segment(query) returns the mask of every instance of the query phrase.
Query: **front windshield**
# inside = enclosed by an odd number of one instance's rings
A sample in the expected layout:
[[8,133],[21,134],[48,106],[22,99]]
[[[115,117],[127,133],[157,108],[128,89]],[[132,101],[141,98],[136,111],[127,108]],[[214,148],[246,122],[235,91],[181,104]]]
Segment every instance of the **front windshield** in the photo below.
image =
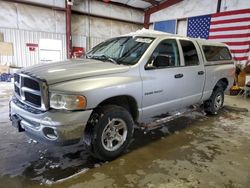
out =
[[147,49],[152,42],[154,38],[144,37],[134,37],[128,36],[130,37],[120,37],[111,39],[104,42],[94,47],[91,51],[87,53],[86,57],[91,59],[95,59],[113,62],[114,63],[128,65],[132,65],[136,64]]

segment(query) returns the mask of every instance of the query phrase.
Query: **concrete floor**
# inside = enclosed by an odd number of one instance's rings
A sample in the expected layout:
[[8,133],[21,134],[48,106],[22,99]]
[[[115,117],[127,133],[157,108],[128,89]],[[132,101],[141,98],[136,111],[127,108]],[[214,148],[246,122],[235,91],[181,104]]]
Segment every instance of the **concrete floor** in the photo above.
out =
[[82,145],[78,145],[66,147],[57,147],[49,146],[34,142],[30,140],[22,133],[18,133],[16,129],[12,127],[8,119],[8,101],[12,91],[12,85],[9,83],[0,83],[0,182],[0,187],[40,187],[44,186],[57,187],[68,187],[73,188],[84,187],[146,187],[150,188],[183,187],[226,187],[230,188],[235,187],[250,187],[250,112],[239,112],[238,107],[242,107],[250,110],[250,99],[245,99],[241,97],[233,97],[227,96],[224,103],[235,108],[224,108],[217,116],[209,117],[198,112],[194,112],[173,121],[163,128],[146,134],[140,131],[135,131],[135,138],[127,153],[112,162],[100,163],[91,157]]

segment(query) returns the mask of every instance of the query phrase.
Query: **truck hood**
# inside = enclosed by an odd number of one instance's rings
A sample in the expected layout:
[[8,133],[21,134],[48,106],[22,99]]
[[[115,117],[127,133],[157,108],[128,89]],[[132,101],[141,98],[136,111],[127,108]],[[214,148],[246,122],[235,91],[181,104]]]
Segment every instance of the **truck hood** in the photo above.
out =
[[88,77],[98,76],[102,75],[125,72],[129,70],[129,66],[120,65],[114,64],[110,62],[104,62],[96,60],[89,59],[85,59],[83,60],[70,60],[53,63],[45,64],[41,64],[30,67],[25,68],[20,70],[20,72],[46,80],[49,85],[67,81],[77,79]]

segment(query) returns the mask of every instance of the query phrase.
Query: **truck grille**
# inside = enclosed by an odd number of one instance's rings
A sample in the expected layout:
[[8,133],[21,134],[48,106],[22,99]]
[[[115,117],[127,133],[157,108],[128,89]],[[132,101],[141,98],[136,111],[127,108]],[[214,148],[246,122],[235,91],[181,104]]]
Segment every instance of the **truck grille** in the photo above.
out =
[[48,109],[48,89],[47,85],[45,81],[30,75],[21,73],[22,74],[14,74],[14,86],[15,96],[22,102],[27,105],[29,105],[37,109],[42,110],[44,111]]

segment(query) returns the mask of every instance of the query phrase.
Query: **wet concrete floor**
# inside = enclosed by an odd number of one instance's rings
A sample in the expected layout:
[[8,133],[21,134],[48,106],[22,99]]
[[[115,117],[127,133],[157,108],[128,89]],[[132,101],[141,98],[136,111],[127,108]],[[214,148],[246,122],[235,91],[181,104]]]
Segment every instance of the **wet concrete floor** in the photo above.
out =
[[250,110],[250,99],[245,99],[241,97],[237,97],[227,96],[225,100],[226,107],[216,116],[206,116],[200,112],[194,112],[170,122],[162,128],[146,134],[142,131],[136,131],[133,141],[129,149],[124,155],[113,161],[104,163],[99,162],[91,157],[81,144],[72,146],[62,147],[57,147],[35,142],[26,137],[24,133],[18,133],[16,129],[12,127],[8,117],[8,101],[12,91],[12,83],[0,83],[0,187],[6,188],[17,187],[58,187],[83,188],[88,187],[92,188],[97,187],[140,187],[155,188],[178,187],[241,187],[246,188],[250,187],[250,112],[243,112],[236,107],[242,107]]

